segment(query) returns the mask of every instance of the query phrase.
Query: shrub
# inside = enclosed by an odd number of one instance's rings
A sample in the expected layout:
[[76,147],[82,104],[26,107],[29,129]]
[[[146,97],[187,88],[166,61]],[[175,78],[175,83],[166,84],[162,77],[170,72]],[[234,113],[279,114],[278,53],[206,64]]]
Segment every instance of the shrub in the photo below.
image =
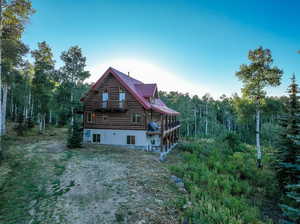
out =
[[30,129],[34,128],[35,125],[33,119],[32,121],[32,117],[28,117],[26,121],[26,125],[28,129]]
[[68,148],[80,148],[82,145],[82,128],[80,127],[78,122],[74,122],[74,123],[73,127],[70,127],[69,130],[69,134],[67,144]]
[[[176,165],[171,167],[171,171],[177,176],[183,179],[185,187],[189,194],[186,199],[192,206],[182,208],[184,217],[191,222],[188,224],[201,223],[217,224],[224,223],[269,223],[268,219],[263,222],[260,213],[260,207],[262,207],[262,198],[273,196],[276,192],[276,185],[274,172],[266,165],[264,169],[257,169],[255,158],[255,151],[253,147],[242,145],[234,140],[230,143],[214,141],[209,143],[201,141],[185,144],[181,146],[183,156],[184,160],[182,164]],[[236,150],[241,147],[246,148],[241,152],[233,152],[228,154],[227,144],[233,143]],[[187,203],[180,198],[178,202],[174,202],[178,206],[182,206]],[[268,154],[266,154],[264,159],[268,161]],[[236,139],[231,136],[227,140]]]
[[240,144],[241,144],[239,139],[237,135],[231,132],[229,133],[225,136],[223,140],[228,146],[231,151],[235,152],[239,150],[240,148]]
[[14,126],[14,130],[15,130],[18,136],[23,136],[24,134],[27,130],[27,126],[25,122],[24,123],[24,119],[23,115],[19,115],[18,118],[17,124]]

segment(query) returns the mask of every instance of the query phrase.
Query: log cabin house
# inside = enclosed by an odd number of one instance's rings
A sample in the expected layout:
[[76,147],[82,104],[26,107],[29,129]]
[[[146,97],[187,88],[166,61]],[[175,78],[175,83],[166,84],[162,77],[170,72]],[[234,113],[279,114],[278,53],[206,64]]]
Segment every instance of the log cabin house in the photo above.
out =
[[91,88],[81,100],[84,106],[84,125],[83,142],[88,143],[115,145],[148,150],[152,151],[169,152],[178,141],[180,124],[178,120],[178,112],[167,107],[159,97],[157,86],[156,84],[145,84],[115,69],[110,67],[102,76]]

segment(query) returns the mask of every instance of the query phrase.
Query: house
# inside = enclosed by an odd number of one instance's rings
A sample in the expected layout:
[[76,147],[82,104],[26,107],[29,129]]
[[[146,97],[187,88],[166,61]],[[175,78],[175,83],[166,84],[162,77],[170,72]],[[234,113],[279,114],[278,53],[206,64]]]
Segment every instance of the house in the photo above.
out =
[[83,142],[88,143],[105,144],[123,146],[154,151],[167,152],[178,142],[180,124],[177,118],[179,113],[174,110],[167,107],[159,97],[157,86],[156,84],[145,84],[115,69],[110,67],[102,76],[91,88],[81,100],[84,106],[84,127]]

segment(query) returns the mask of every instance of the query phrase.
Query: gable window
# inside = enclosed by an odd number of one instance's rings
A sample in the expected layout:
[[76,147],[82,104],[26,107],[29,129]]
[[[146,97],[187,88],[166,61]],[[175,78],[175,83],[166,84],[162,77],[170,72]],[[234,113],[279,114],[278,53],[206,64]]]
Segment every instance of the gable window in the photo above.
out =
[[120,88],[119,89],[119,106],[120,108],[124,108],[125,104],[125,93],[124,89]]
[[132,115],[132,122],[135,123],[141,123],[142,118],[141,115],[142,114],[135,113],[133,114]]
[[119,101],[125,101],[125,93],[124,89],[120,88],[119,89]]
[[99,134],[93,134],[93,143],[100,143],[101,141],[101,135]]
[[135,136],[127,136],[127,144],[135,145]]
[[103,108],[107,108],[108,104],[108,98],[109,100],[108,91],[106,88],[102,93],[102,106]]
[[94,123],[95,121],[96,116],[94,112],[87,112],[87,122],[90,123]]

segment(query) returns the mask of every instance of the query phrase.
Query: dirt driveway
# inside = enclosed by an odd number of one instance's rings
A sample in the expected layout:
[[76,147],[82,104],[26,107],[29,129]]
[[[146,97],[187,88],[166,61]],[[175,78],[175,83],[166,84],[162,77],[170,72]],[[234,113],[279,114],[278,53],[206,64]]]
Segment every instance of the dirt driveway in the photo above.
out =
[[167,167],[168,163],[160,163],[158,154],[126,149],[103,146],[94,146],[88,145],[81,149],[73,150],[66,149],[62,141],[47,140],[34,143],[17,146],[13,149],[20,154],[20,171],[14,174],[15,178],[8,185],[18,184],[18,193],[14,193],[14,188],[4,189],[8,207],[5,215],[0,216],[0,220],[10,221],[10,223],[18,223],[16,216],[9,208],[17,203],[22,204],[24,200],[19,200],[20,196],[27,199],[26,203],[20,207],[26,207],[18,212],[23,214],[23,223],[43,223],[52,224],[56,223],[73,224],[106,224],[119,223],[146,224],[150,223],[161,224],[178,223],[178,214],[171,201],[180,193],[170,181],[170,174]]

